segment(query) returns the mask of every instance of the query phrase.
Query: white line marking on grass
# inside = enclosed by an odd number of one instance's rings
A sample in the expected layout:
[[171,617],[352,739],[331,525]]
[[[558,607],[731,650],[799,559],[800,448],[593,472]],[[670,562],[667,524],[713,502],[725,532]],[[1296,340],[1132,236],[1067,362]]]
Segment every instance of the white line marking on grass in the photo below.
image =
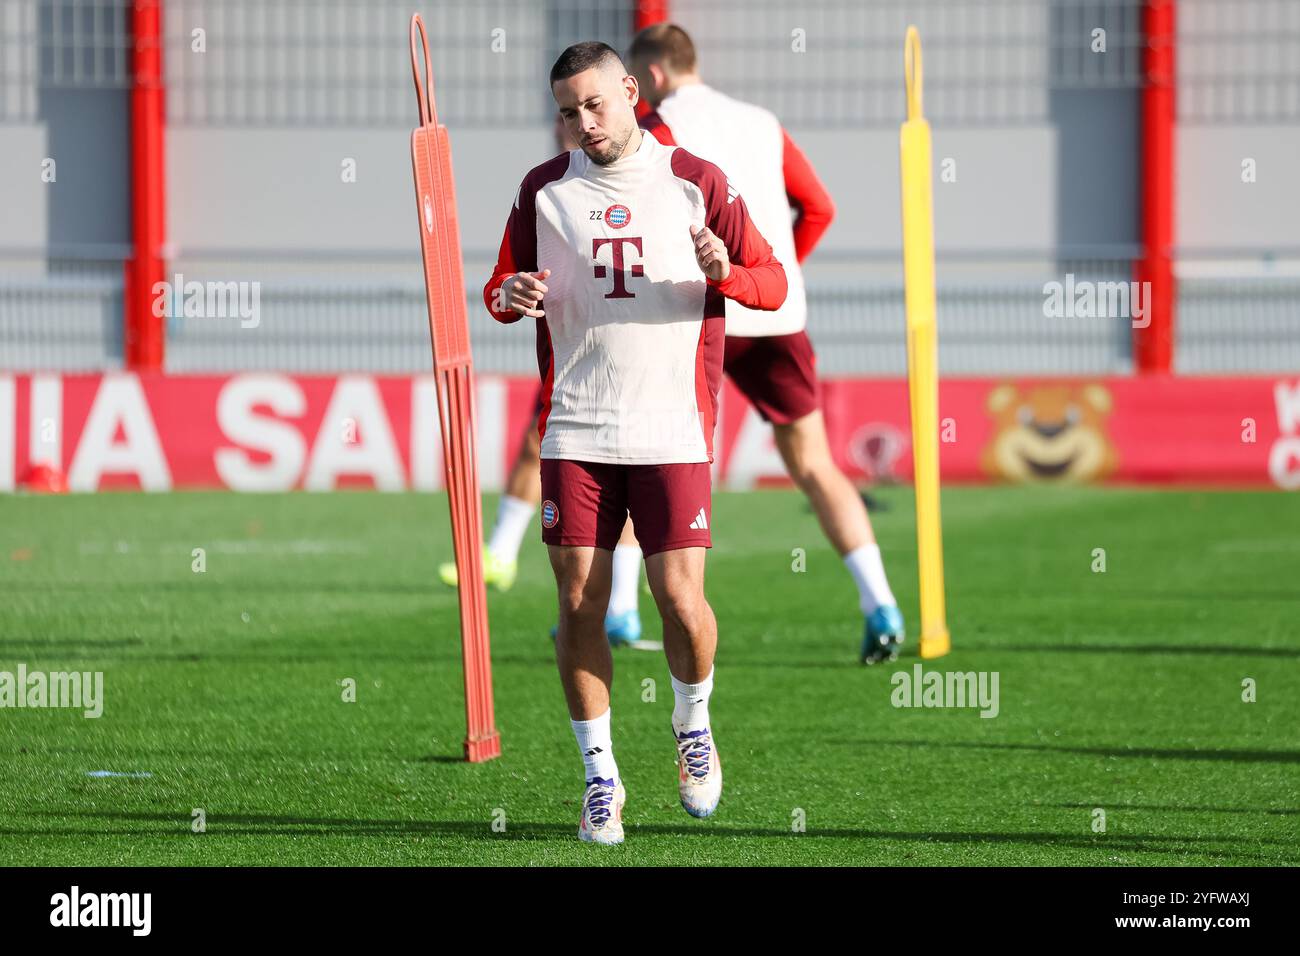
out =
[[123,772],[104,770],[86,772],[86,776],[94,778],[112,778],[110,777],[139,779],[144,778],[151,778],[153,775],[149,772]]

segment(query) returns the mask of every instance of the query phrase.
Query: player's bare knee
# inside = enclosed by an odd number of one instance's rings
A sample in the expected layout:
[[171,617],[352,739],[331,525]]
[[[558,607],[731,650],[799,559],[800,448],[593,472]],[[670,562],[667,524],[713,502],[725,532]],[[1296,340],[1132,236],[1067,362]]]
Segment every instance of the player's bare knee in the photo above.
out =
[[789,464],[788,471],[790,477],[796,486],[805,493],[818,487],[819,472],[808,461],[797,460]]
[[682,633],[693,634],[702,628],[706,615],[706,604],[703,592],[695,589],[672,589],[658,602],[661,615]]
[[603,600],[589,588],[578,582],[559,588],[559,616],[562,621],[576,624],[589,623],[593,620],[602,620],[608,600],[607,594]]
[[825,490],[833,484],[837,476],[835,465],[828,456],[797,455],[788,462],[788,470],[791,478],[798,488],[805,493]]

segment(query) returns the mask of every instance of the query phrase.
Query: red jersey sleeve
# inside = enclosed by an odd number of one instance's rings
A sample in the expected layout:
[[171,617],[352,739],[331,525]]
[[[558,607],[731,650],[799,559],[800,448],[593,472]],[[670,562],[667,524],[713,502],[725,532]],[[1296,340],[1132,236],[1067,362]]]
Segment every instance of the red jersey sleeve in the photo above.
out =
[[754,225],[743,199],[731,186],[720,168],[678,147],[671,158],[675,174],[696,184],[703,194],[706,210],[706,225],[725,244],[730,262],[730,273],[723,282],[706,281],[723,295],[747,307],[768,311],[777,310],[784,302],[789,288],[783,265],[776,258],[770,245]]
[[483,289],[484,303],[492,317],[505,324],[520,320],[521,316],[506,305],[499,291],[506,279],[519,272],[538,272],[536,238],[536,193],[541,187],[563,175],[569,164],[569,156],[566,152],[535,168],[526,176],[520,186],[508,218],[494,271]]
[[[492,317],[500,322],[507,323],[518,321],[522,316],[506,305],[504,296],[500,291],[503,284],[508,278],[521,271],[535,271],[536,248],[535,233],[535,210],[529,197],[525,200],[524,194],[527,179],[517,195],[508,218],[494,270],[483,290],[484,303]],[[530,226],[530,215],[534,217]]]
[[787,197],[796,214],[793,228],[796,257],[801,264],[817,244],[834,218],[835,210],[831,197],[806,156],[783,128],[783,173]]
[[732,203],[708,227],[723,240],[728,251],[730,270],[728,277],[720,283],[708,278],[708,283],[717,287],[723,295],[747,307],[769,311],[775,310],[783,306],[788,290],[788,280],[783,266],[775,256],[771,246],[754,225],[742,198],[737,195]]

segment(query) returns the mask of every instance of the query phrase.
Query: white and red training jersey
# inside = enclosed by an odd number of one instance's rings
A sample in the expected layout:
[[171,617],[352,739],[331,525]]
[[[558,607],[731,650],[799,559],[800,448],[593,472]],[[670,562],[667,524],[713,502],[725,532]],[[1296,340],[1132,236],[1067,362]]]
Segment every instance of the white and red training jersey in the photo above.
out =
[[[515,272],[551,270],[537,325],[538,363],[543,382],[541,457],[621,464],[655,464],[710,461],[718,391],[722,375],[725,297],[759,309],[776,309],[784,302],[787,287],[784,269],[751,219],[744,201],[717,166],[642,134],[637,151],[603,168],[576,149],[532,169],[522,182],[508,220],[494,273],[484,289],[484,302],[497,320],[511,323],[519,318],[498,290]],[[726,246],[732,269],[721,284],[706,279],[696,262],[691,226],[709,227]]]
[[[663,143],[679,145],[720,167],[745,198],[758,230],[771,242],[776,256],[785,265],[790,293],[780,309],[761,313],[734,301],[726,303],[727,335],[752,337],[791,334],[805,329],[807,312],[804,282],[800,266],[829,226],[835,212],[831,197],[805,156],[769,110],[734,99],[700,82],[680,86],[640,121],[643,127]],[[797,217],[791,222],[792,206]]]

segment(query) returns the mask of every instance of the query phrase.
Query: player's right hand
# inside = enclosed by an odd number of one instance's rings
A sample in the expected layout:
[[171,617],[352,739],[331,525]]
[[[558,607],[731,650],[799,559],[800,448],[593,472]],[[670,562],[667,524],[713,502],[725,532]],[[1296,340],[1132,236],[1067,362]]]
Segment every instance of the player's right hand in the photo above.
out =
[[551,270],[546,269],[535,273],[519,272],[505,280],[503,287],[506,297],[507,306],[520,315],[537,318],[545,317],[545,313],[539,306],[548,289],[544,281],[551,274]]

